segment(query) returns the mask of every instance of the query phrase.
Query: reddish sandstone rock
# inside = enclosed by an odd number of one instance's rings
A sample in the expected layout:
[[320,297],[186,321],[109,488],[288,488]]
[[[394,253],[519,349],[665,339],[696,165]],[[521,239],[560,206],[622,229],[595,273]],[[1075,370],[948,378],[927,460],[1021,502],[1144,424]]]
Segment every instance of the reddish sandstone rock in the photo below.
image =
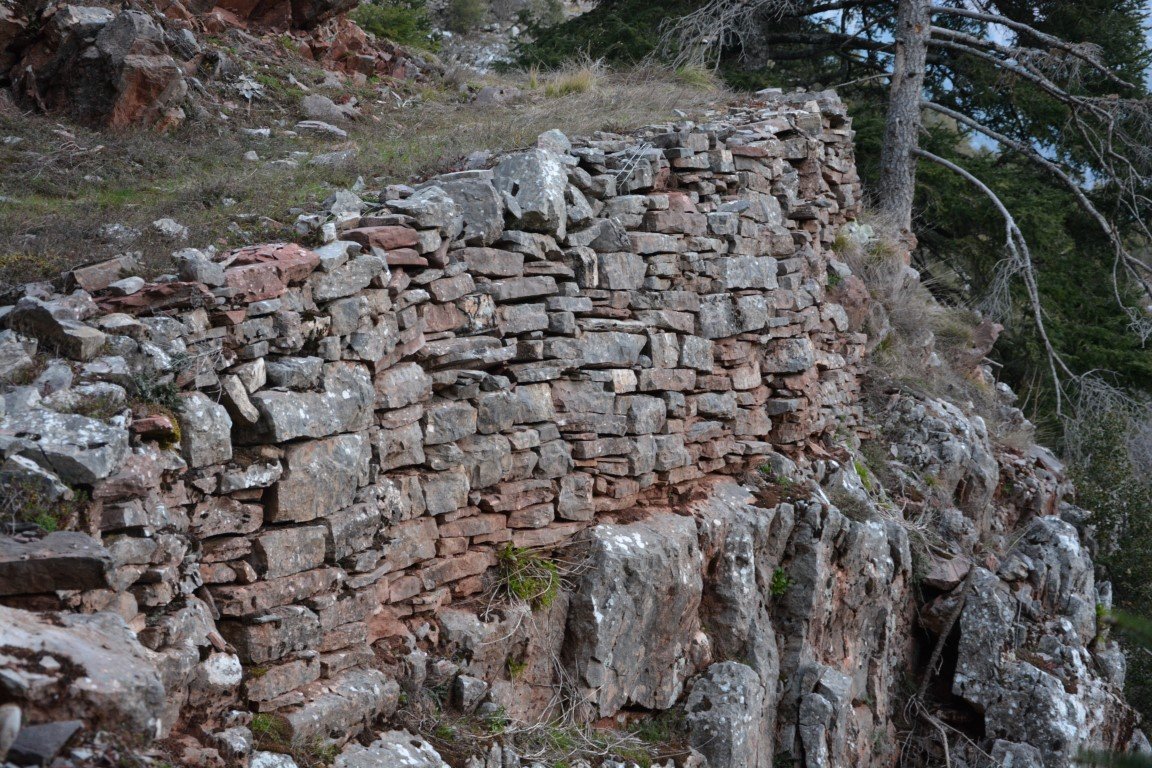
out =
[[234,291],[233,299],[238,302],[248,303],[278,297],[286,291],[287,287],[277,273],[276,265],[272,263],[257,263],[226,269],[225,274],[225,285]]
[[97,302],[101,309],[110,312],[120,312],[130,314],[137,314],[165,309],[211,306],[214,302],[214,297],[206,287],[197,283],[174,282],[148,285],[139,292],[126,296],[111,296],[101,297]]
[[168,52],[163,28],[144,12],[129,10],[114,14],[106,9],[66,7],[46,9],[35,21],[45,31],[22,51],[14,84],[16,93],[30,104],[47,112],[64,112],[87,124],[120,128],[138,125],[154,126],[179,121],[184,116],[180,107],[187,93],[183,70]]
[[271,264],[275,269],[276,275],[285,283],[301,282],[319,266],[320,259],[317,254],[296,244],[288,243],[278,243],[249,246],[230,252],[223,260],[231,266],[236,267],[260,264]]
[[344,234],[344,238],[358,243],[366,249],[377,247],[388,251],[396,249],[411,249],[419,244],[419,236],[416,230],[407,227],[397,226],[380,226],[378,227],[367,227],[350,230]]
[[170,441],[175,438],[175,428],[170,418],[161,414],[156,414],[133,420],[130,431],[144,439]]
[[352,74],[400,79],[407,79],[419,75],[419,70],[406,51],[387,40],[370,38],[362,29],[341,14],[315,28],[304,49],[308,55],[328,68]]

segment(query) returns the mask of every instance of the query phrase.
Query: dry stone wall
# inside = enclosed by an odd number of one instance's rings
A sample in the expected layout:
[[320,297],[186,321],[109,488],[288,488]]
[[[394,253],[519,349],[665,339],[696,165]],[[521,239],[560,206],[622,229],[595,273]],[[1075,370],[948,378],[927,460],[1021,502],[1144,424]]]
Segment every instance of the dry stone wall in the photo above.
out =
[[[75,270],[68,296],[34,285],[16,305],[0,310],[2,363],[11,373],[46,350],[72,358],[6,395],[0,421],[1,472],[34,480],[51,497],[83,490],[90,500],[79,522],[103,547],[83,549],[64,532],[4,545],[33,548],[42,578],[1,580],[0,599],[11,607],[116,611],[157,656],[168,697],[160,729],[222,721],[229,706],[284,715],[296,740],[350,734],[397,707],[398,685],[376,665],[380,642],[401,634],[429,638],[437,612],[484,591],[501,547],[561,547],[590,525],[689,493],[693,485],[756,468],[858,418],[856,368],[865,342],[838,301],[853,280],[829,249],[859,199],[848,118],[835,96],[798,94],[731,109],[708,123],[659,125],[629,136],[601,135],[571,142],[557,131],[542,136],[537,147],[501,158],[494,168],[449,173],[413,188],[389,188],[377,204],[342,191],[326,202],[327,214],[309,220],[324,245],[265,244],[225,253],[180,252],[178,274],[151,284],[125,276],[125,258]],[[597,705],[607,714],[622,703],[609,685]],[[678,685],[653,691],[648,706],[665,706]]]
[[[69,286],[28,285],[16,305],[0,308],[0,725],[0,754],[46,765],[82,725],[88,738],[69,753],[75,764],[124,764],[117,749],[163,735],[166,761],[195,766],[445,765],[431,744],[395,726],[427,734],[457,766],[505,768],[534,763],[509,731],[493,737],[490,716],[523,724],[649,723],[678,710],[677,765],[749,768],[997,762],[1035,768],[1070,767],[1082,749],[1148,749],[1124,697],[1125,658],[1100,618],[1112,594],[1094,575],[1090,514],[1062,501],[1071,489],[1049,451],[996,443],[991,426],[965,406],[894,387],[860,431],[857,375],[869,307],[863,286],[832,253],[858,197],[848,122],[835,96],[797,94],[730,109],[709,121],[573,141],[553,130],[531,148],[480,167],[375,194],[340,191],[298,223],[315,245],[267,244],[224,253],[179,251],[177,274],[147,283],[126,256],[72,271]],[[547,601],[497,599],[499,565],[527,548],[566,564],[563,586]],[[441,714],[448,711],[484,728],[446,741],[422,704]],[[993,420],[1027,426],[1008,393]],[[936,739],[946,722],[954,735],[947,753]]]

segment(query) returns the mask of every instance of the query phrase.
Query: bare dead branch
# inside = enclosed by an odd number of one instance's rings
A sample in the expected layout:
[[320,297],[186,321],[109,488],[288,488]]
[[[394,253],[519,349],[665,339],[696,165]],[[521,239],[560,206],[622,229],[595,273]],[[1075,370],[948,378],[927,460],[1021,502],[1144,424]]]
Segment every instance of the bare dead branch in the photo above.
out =
[[935,13],[958,16],[999,25],[1030,36],[1051,47],[1062,51],[1086,63],[1093,69],[1116,84],[1131,89],[1138,87],[1119,77],[1102,62],[1099,46],[1088,44],[1075,44],[1043,32],[1031,26],[994,13],[986,13],[968,8],[933,5],[930,10]]
[[[1055,177],[1072,193],[1079,207],[1096,222],[1108,238],[1116,258],[1124,267],[1127,273],[1141,288],[1150,301],[1152,301],[1152,287],[1144,273],[1152,273],[1152,268],[1131,254],[1119,233],[1109,220],[1104,216],[1086,195],[1081,184],[1071,177],[1067,171],[1057,163],[1045,157],[1033,146],[998,132],[964,114],[933,102],[923,101],[924,107],[955,120],[959,123],[988,137],[1017,152]],[[1125,303],[1120,293],[1118,281],[1113,279],[1114,298],[1135,324],[1144,314],[1139,308],[1131,307]]]
[[970,172],[955,163],[922,149],[914,149],[913,154],[943,167],[959,175],[973,185],[989,199],[1005,221],[1006,231],[1006,246],[1010,255],[1009,264],[1019,272],[1027,289],[1034,323],[1046,353],[1055,390],[1057,415],[1063,415],[1063,380],[1060,374],[1061,370],[1071,381],[1078,378],[1066,365],[1048,336],[1033,264],[1029,248],[1012,214],[992,189]]

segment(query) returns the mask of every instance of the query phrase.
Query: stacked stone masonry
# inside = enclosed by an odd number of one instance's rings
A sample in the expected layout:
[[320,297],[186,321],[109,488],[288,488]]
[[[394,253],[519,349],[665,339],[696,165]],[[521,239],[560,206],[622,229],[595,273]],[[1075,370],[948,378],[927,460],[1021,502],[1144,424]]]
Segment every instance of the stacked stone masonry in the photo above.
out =
[[501,547],[562,547],[588,526],[640,505],[661,503],[696,481],[743,472],[858,419],[857,369],[865,339],[830,294],[846,274],[830,252],[840,226],[856,214],[859,195],[849,121],[835,96],[800,94],[732,109],[712,123],[655,126],[630,136],[602,135],[572,142],[556,131],[543,135],[538,147],[501,158],[494,168],[447,174],[374,203],[334,204],[323,246],[260,245],[220,254],[179,253],[179,275],[132,292],[116,288],[126,263],[116,260],[74,271],[75,293],[62,297],[32,291],[0,316],[8,358],[47,349],[79,361],[75,384],[59,395],[124,406],[126,388],[176,383],[178,407],[155,406],[148,417],[91,418],[47,397],[0,413],[0,453],[8,461],[34,461],[56,483],[87,490],[93,503],[92,529],[107,553],[66,547],[44,561],[46,574],[76,573],[72,591],[28,596],[27,584],[0,590],[10,606],[116,611],[164,661],[160,667],[168,697],[163,729],[223,707],[201,657],[235,650],[246,670],[238,698],[254,711],[283,713],[298,738],[341,728],[349,732],[396,707],[397,684],[374,668],[373,645],[404,626],[415,632],[434,612],[482,592]]

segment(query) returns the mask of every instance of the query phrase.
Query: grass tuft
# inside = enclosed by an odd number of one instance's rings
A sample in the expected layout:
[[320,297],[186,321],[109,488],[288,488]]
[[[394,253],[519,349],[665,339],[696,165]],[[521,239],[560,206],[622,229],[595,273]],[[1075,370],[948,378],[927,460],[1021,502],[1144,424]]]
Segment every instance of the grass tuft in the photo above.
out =
[[554,602],[559,593],[562,581],[559,567],[556,563],[529,549],[517,547],[509,543],[499,551],[497,565],[498,589],[513,598],[528,603],[533,609],[546,608]]

